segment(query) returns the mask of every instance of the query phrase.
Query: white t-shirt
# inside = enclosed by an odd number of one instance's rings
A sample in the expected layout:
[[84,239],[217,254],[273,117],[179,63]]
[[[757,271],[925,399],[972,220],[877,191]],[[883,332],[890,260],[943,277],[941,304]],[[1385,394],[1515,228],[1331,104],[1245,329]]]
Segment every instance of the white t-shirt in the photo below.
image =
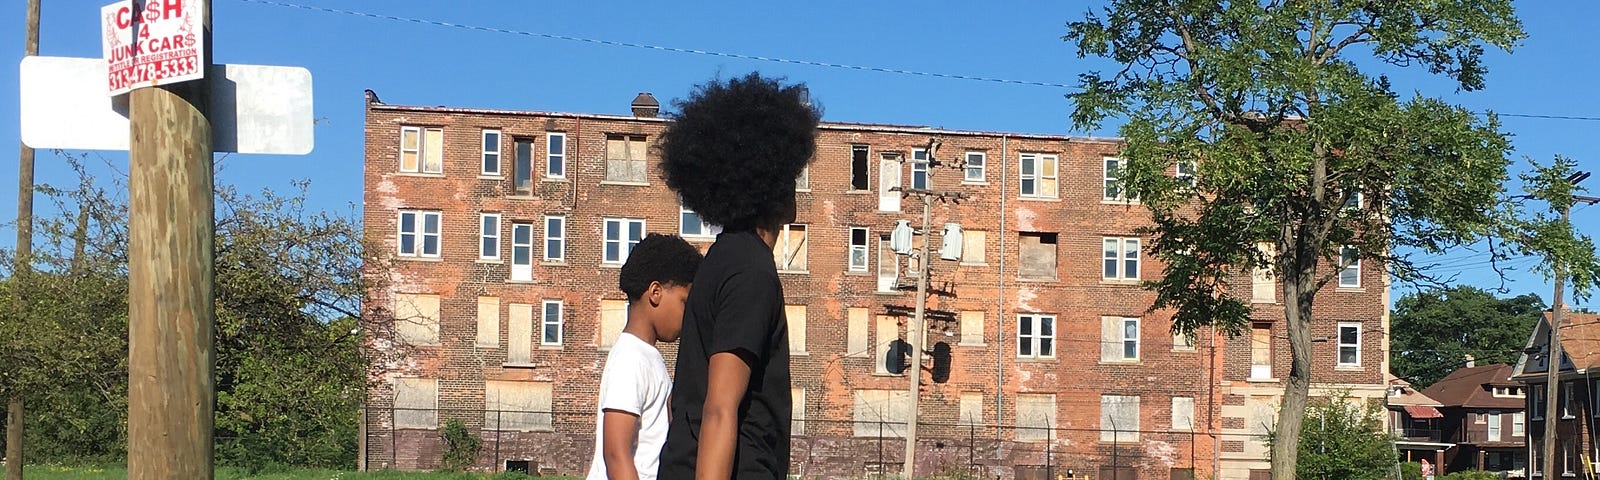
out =
[[656,478],[660,451],[666,439],[669,421],[668,402],[671,391],[671,381],[663,357],[657,349],[631,334],[622,333],[608,354],[601,378],[597,411],[595,450],[587,480],[607,480],[607,469],[603,458],[604,432],[604,411],[608,409],[628,412],[639,415],[639,428],[633,458],[640,480],[652,480]]

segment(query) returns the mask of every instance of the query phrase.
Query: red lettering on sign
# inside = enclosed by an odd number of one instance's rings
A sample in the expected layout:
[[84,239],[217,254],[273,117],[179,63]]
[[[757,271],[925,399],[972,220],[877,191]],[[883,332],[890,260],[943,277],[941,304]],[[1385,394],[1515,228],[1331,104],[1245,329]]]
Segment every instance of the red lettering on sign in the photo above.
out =
[[115,22],[118,29],[125,29],[130,27],[132,23],[131,18],[131,8],[127,7],[123,7],[118,9],[115,16]]
[[162,0],[162,18],[167,19],[181,17],[182,15],[182,0]]

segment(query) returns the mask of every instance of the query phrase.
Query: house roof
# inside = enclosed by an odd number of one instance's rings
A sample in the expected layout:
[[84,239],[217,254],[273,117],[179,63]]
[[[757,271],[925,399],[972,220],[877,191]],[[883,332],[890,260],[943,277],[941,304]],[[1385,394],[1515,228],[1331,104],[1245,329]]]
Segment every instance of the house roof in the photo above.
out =
[[[1560,330],[1561,336],[1561,346],[1568,359],[1577,370],[1586,371],[1600,366],[1600,314],[1567,312],[1563,314]],[[1549,323],[1550,312],[1545,312],[1545,320]]]
[[1494,397],[1490,388],[1496,386],[1513,386],[1518,384],[1510,380],[1513,367],[1503,364],[1492,364],[1458,369],[1437,382],[1424,389],[1424,393],[1438,400],[1448,407],[1515,409],[1524,408],[1524,398]]
[[1387,403],[1391,408],[1407,409],[1414,406],[1427,407],[1435,407],[1444,406],[1439,401],[1414,389],[1410,383],[1390,373],[1388,375],[1389,391]]

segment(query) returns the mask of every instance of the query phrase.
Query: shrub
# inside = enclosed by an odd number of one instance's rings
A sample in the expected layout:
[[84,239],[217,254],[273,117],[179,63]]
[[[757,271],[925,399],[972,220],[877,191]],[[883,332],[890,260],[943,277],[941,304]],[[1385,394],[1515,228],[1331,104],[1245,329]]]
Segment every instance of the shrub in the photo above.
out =
[[474,464],[481,448],[481,439],[473,432],[469,431],[459,419],[448,419],[445,424],[441,434],[446,446],[446,450],[443,460],[443,469],[453,471],[462,471]]

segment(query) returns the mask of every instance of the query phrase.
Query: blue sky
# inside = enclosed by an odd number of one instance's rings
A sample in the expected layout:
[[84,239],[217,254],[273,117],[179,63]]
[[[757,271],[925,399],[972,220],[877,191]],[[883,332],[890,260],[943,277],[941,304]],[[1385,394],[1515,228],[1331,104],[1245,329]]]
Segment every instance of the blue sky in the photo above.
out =
[[[363,88],[375,90],[386,103],[609,113],[625,113],[635,93],[651,92],[665,103],[707,78],[757,70],[807,83],[832,121],[912,124],[964,129],[1111,136],[1115,125],[1094,133],[1072,130],[1065,88],[957,79],[725,57],[549,38],[538,34],[818,62],[1056,84],[1073,84],[1077,73],[1111,66],[1079,58],[1061,38],[1065,23],[1100,2],[873,2],[824,0],[805,2],[579,2],[473,1],[469,2],[288,0],[294,4],[521,32],[508,33],[320,11],[254,0],[214,0],[214,61],[225,63],[305,66],[314,76],[317,146],[310,156],[235,155],[224,161],[217,180],[248,190],[287,188],[293,179],[310,179],[312,206],[349,210],[361,202]],[[1600,18],[1598,2],[1519,2],[1518,8],[1530,37],[1514,54],[1490,53],[1487,90],[1459,94],[1449,82],[1421,71],[1388,69],[1396,89],[1440,96],[1473,109],[1522,114],[1600,117],[1600,97],[1592,94],[1600,56],[1592,47],[1593,18]],[[1600,136],[1588,135],[1600,122],[1504,117],[1517,155],[1547,161],[1557,153],[1577,159],[1581,169],[1600,172]],[[98,10],[105,1],[48,0],[43,7],[42,55],[99,57]],[[22,2],[10,2],[0,24],[0,40],[6,43],[0,91],[16,92],[23,31]],[[1502,282],[1469,251],[1443,255],[1443,272],[1459,272],[1459,282],[1493,288]],[[15,161],[0,162],[1,246],[14,244]],[[0,145],[16,145],[19,129],[17,93],[0,96]],[[49,151],[40,151],[37,181],[70,186],[75,180],[60,158]],[[126,153],[88,152],[94,173],[107,177],[126,175]],[[1524,271],[1513,273],[1506,286],[1515,294],[1534,292],[1549,301],[1549,280]],[[1579,208],[1573,218],[1590,236],[1600,236],[1600,207]],[[49,205],[38,204],[39,215],[51,214]],[[1600,191],[1600,175],[1586,183]]]

